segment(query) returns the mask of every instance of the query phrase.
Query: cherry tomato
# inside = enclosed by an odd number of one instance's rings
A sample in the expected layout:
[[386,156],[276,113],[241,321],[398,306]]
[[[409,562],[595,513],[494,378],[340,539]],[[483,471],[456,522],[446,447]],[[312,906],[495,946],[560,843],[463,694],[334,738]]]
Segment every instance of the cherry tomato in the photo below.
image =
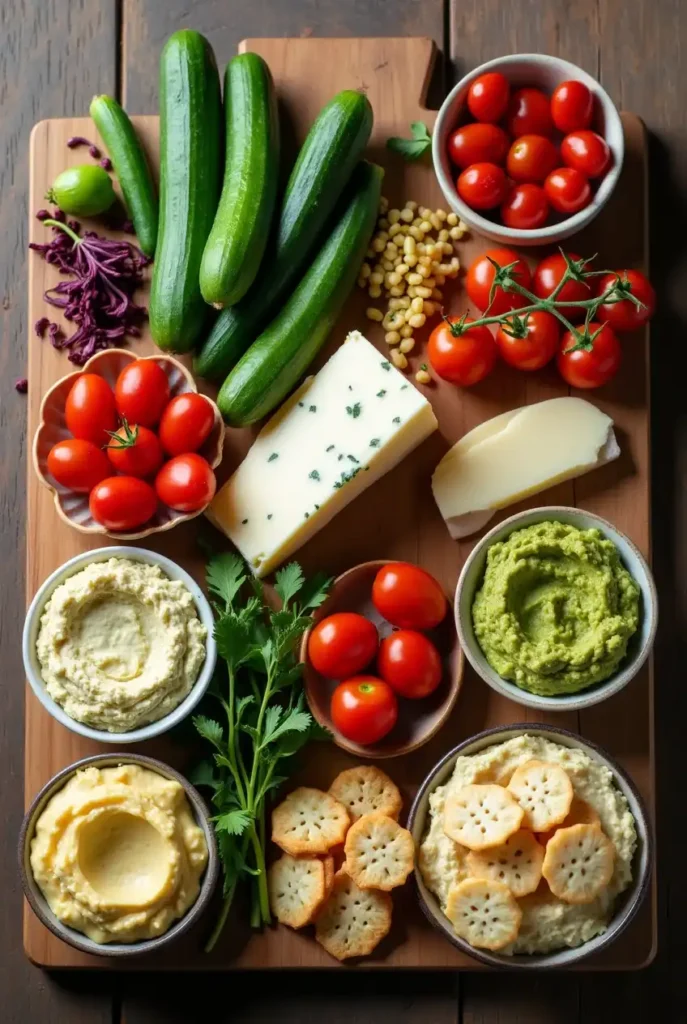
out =
[[501,128],[494,124],[477,122],[463,125],[451,134],[448,141],[448,155],[455,165],[464,169],[475,163],[489,162],[495,164],[503,164],[509,147],[509,140],[507,134]]
[[168,454],[173,456],[198,450],[210,434],[214,424],[214,414],[212,406],[204,396],[193,392],[189,392],[177,396],[170,401],[164,410],[159,426],[158,433],[163,448]]
[[610,166],[611,160],[610,150],[605,140],[595,132],[586,130],[569,133],[561,144],[561,156],[566,165],[577,170],[589,178],[595,178],[603,176]]
[[570,167],[562,167],[551,172],[545,180],[544,186],[550,205],[560,213],[568,215],[576,213],[588,205],[592,196],[591,188],[587,179],[581,172]]
[[376,627],[370,620],[359,614],[344,612],[331,615],[320,621],[311,631],[308,642],[308,655],[313,666],[317,672],[329,678],[344,679],[360,672],[373,660],[378,648],[378,636]]
[[559,322],[556,317],[545,311],[535,311],[524,315],[527,336],[523,338],[516,337],[501,325],[496,334],[496,341],[501,355],[505,362],[521,370],[529,371],[538,370],[548,363],[557,352],[560,335]]
[[501,219],[506,226],[517,229],[530,230],[538,228],[544,225],[547,219],[549,211],[549,205],[543,188],[538,185],[527,183],[514,186],[510,191],[501,207]]
[[471,165],[463,171],[458,178],[456,186],[459,195],[470,208],[476,210],[489,210],[501,204],[507,192],[508,183],[504,170],[498,165],[488,162],[479,162]]
[[499,121],[506,111],[508,104],[510,89],[509,83],[505,76],[497,72],[490,72],[482,75],[473,81],[469,89],[467,99],[467,105],[470,112],[477,121],[493,123]]
[[[533,278],[533,291],[540,298],[548,298],[557,287],[566,270],[566,263],[562,253],[555,253],[543,259],[536,267]],[[557,296],[557,301],[564,302],[575,302],[589,300],[592,296],[590,284],[580,281],[568,280]],[[574,323],[584,320],[585,312],[583,307],[566,306],[559,308],[563,315]],[[566,253],[571,261],[579,261],[580,257],[573,253]]]
[[48,453],[47,462],[48,471],[58,483],[77,493],[89,493],[96,484],[111,475],[112,471],[110,464],[105,454],[98,446],[87,440],[76,438],[71,438],[56,443]]
[[583,348],[573,351],[569,350],[576,344],[576,340],[570,332],[566,332],[561,339],[557,361],[558,369],[565,381],[573,387],[587,389],[599,387],[611,380],[617,372],[621,361],[621,346],[615,333],[609,326],[592,321],[588,326],[590,336],[595,336],[589,348]]
[[586,85],[578,81],[573,80],[560,83],[554,91],[551,98],[551,112],[554,124],[563,134],[588,128],[591,122],[593,114],[593,95]]
[[559,162],[559,155],[556,147],[551,140],[541,135],[530,134],[521,136],[512,143],[507,156],[506,167],[509,177],[516,182],[542,182],[551,171],[555,169]]
[[163,465],[155,478],[155,489],[160,500],[169,507],[181,512],[193,512],[208,504],[214,496],[216,488],[216,480],[214,472],[206,460],[196,453],[187,453],[173,458]]
[[529,86],[518,90],[512,95],[508,108],[506,127],[511,136],[516,139],[523,135],[534,134],[548,136],[552,135],[554,127],[551,112],[549,99],[543,91]]
[[338,685],[332,694],[330,712],[333,725],[348,740],[361,745],[368,745],[378,742],[389,733],[396,723],[398,715],[398,705],[396,696],[393,690],[385,681],[373,676],[356,676]]
[[444,619],[447,609],[447,603],[442,589],[438,582],[427,572],[415,565],[403,562],[392,562],[382,567],[378,572],[373,583],[372,594],[373,603],[379,613],[390,623],[404,629],[426,630],[434,628]]
[[117,471],[126,475],[138,477],[147,477],[158,471],[163,461],[163,451],[156,434],[148,428],[139,425],[131,426],[127,422],[111,436],[107,448],[107,457]]
[[95,520],[109,530],[116,531],[135,529],[148,521],[153,515],[157,507],[157,497],[151,485],[138,478],[129,476],[112,476],[97,484],[90,493],[89,506],[91,514]]
[[151,428],[159,421],[163,411],[169,400],[170,391],[168,377],[160,365],[152,359],[139,359],[127,365],[120,373],[115,384],[115,393],[117,408],[120,415],[130,422]]
[[490,305],[490,294],[496,271],[490,259],[502,267],[515,263],[512,274],[523,288],[530,288],[531,276],[528,266],[513,249],[498,247],[486,251],[470,265],[466,279],[466,287],[469,298],[478,309],[483,312],[488,309],[490,315],[498,315],[523,306],[527,300],[517,292],[507,292],[498,286]]
[[[452,333],[451,324],[457,322],[458,317],[448,317],[433,330],[429,339],[427,353],[430,363],[437,374],[445,380],[463,387],[469,387],[484,379],[492,370],[498,354],[498,350],[492,334],[486,326],[476,326],[459,335]],[[467,324],[472,322],[468,317]]]
[[[600,321],[608,323],[614,330],[624,332],[637,330],[650,320],[655,310],[656,300],[654,288],[644,274],[636,270],[629,269],[616,271],[622,283],[630,286],[631,293],[644,305],[638,307],[631,299],[606,303],[599,308],[596,315]],[[597,295],[601,295],[618,280],[615,273],[611,273],[598,279]]]
[[99,446],[106,444],[108,440],[108,431],[114,431],[117,424],[117,413],[114,393],[104,378],[96,374],[85,373],[79,376],[68,393],[65,404],[65,416],[67,427],[74,437],[90,441]]
[[397,694],[410,699],[418,699],[426,697],[436,689],[442,679],[442,665],[440,656],[434,644],[423,634],[414,630],[399,630],[384,638],[380,645],[378,659],[378,670],[381,676],[393,689]]

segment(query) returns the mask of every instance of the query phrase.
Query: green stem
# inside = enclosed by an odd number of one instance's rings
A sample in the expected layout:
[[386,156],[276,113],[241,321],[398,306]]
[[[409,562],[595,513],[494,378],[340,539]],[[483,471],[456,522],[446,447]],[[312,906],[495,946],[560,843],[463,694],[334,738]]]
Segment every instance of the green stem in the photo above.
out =
[[64,223],[51,218],[46,218],[42,223],[47,226],[56,227],[63,231],[74,240],[75,244],[79,244],[82,240],[79,235],[74,232],[69,226]]
[[269,924],[271,920],[267,882],[266,866],[265,862],[264,851],[257,833],[253,824],[250,829],[250,838],[255,858],[258,874],[256,880],[258,888],[258,903],[260,915],[260,919],[263,924]]
[[226,923],[233,900],[237,884],[237,878],[233,883],[229,892],[224,898],[221,911],[210,936],[204,948],[205,953],[211,952],[218,940],[223,930]]

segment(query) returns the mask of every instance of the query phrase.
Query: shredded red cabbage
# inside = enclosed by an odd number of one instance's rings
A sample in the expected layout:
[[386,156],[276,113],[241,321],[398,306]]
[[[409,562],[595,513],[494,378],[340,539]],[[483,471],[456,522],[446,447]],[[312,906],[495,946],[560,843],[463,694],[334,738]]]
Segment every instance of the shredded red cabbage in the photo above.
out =
[[140,326],[147,316],[147,310],[134,301],[134,293],[143,282],[142,270],[152,261],[130,242],[105,238],[92,231],[79,235],[79,223],[67,220],[59,209],[52,217],[45,218],[46,211],[39,211],[38,218],[51,227],[54,236],[48,244],[31,243],[30,247],[49,263],[55,265],[61,274],[70,277],[43,293],[48,304],[62,310],[65,319],[77,325],[76,331],[67,338],[59,325],[42,316],[34,325],[36,334],[43,338],[47,330],[51,344],[58,349],[67,349],[69,360],[80,366],[99,350],[122,344],[128,336],[137,337],[140,333]]

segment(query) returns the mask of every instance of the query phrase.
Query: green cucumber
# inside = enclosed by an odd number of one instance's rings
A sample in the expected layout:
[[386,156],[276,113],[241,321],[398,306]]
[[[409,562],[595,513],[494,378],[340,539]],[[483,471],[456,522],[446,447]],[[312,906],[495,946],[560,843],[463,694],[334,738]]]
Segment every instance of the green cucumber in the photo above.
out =
[[240,302],[220,314],[194,362],[195,373],[213,380],[222,380],[243,353],[275,315],[326,235],[329,217],[361,156],[371,133],[373,118],[371,105],[365,95],[356,91],[346,90],[338,94],[318,115],[300,151],[287,185],[275,233],[255,282]]
[[286,305],[263,333],[249,348],[224,382],[217,399],[220,410],[227,423],[237,427],[251,424],[267,415],[287,396],[322,347],[354,285],[373,232],[378,213],[383,169],[363,161],[354,173],[342,203],[343,210],[330,235]]
[[140,248],[148,256],[154,256],[158,229],[158,202],[151,172],[137,133],[127,114],[115,99],[105,94],[93,98],[90,107],[90,114],[104,142],[121,188],[127,212],[133,224]]
[[200,288],[206,302],[220,308],[233,305],[241,299],[255,279],[267,242],[277,193],[279,149],[278,115],[273,80],[266,62],[257,54],[245,53],[231,59],[225,70],[224,91],[226,153],[223,189],[213,226],[206,244],[200,268]]
[[160,65],[160,218],[149,307],[150,330],[154,341],[163,350],[185,352],[192,348],[203,332],[208,311],[200,290],[199,271],[203,251],[212,226],[220,191],[222,126],[219,76],[213,52],[207,40],[195,31],[184,30],[173,33],[163,49]]

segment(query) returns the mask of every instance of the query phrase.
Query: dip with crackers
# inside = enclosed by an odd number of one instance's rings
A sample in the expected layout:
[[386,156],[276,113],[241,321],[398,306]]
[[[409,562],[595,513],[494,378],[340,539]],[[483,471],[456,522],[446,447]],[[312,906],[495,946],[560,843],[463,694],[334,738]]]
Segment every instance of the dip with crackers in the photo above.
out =
[[637,843],[636,825],[625,796],[615,784],[611,771],[579,749],[562,746],[543,736],[523,734],[470,755],[458,756],[450,782],[437,788],[430,797],[429,827],[419,850],[419,866],[426,886],[434,893],[457,935],[474,947],[506,954],[541,954],[579,946],[605,931],[612,917],[615,900],[632,882],[632,862]]

